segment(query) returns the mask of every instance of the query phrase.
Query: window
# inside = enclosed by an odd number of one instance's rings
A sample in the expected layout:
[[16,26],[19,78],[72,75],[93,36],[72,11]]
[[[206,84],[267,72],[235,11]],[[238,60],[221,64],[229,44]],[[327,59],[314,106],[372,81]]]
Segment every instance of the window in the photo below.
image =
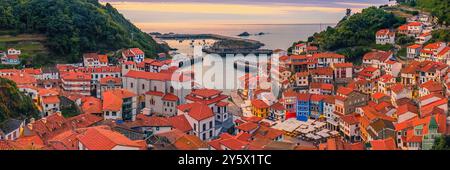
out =
[[213,128],[213,122],[211,120],[209,123],[209,127],[212,128]]
[[142,89],[145,90],[145,84],[142,84]]
[[211,139],[213,135],[212,130],[209,132],[209,136]]
[[197,127],[196,123],[193,124],[194,130],[195,132],[197,130],[196,126]]
[[130,87],[133,88],[133,83],[130,83]]
[[157,91],[157,87],[155,85],[154,87],[154,91]]
[[206,124],[203,124],[202,127],[203,127],[202,130],[203,131],[207,130],[206,129]]
[[206,133],[203,133],[202,135],[202,139],[205,140],[206,138]]
[[112,116],[117,116],[117,113],[116,112],[112,112]]
[[159,131],[161,129],[158,127],[156,127],[156,131]]

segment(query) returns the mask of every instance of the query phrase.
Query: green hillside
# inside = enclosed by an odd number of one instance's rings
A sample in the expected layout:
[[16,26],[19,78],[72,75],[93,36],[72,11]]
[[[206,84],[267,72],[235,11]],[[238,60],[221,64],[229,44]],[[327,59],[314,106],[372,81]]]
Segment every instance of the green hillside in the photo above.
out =
[[53,58],[59,60],[70,62],[79,62],[83,52],[100,52],[113,51],[124,48],[136,47],[140,48],[150,57],[154,57],[157,53],[167,51],[167,47],[158,45],[150,36],[139,29],[130,22],[114,8],[110,4],[102,5],[96,0],[2,0],[0,3],[0,30],[6,30],[15,34],[40,34],[47,37],[44,43],[45,47],[49,49]]
[[15,83],[7,79],[0,78],[0,123],[9,118],[28,118],[33,117],[38,118],[38,110],[33,104],[30,97],[24,95],[17,88]]
[[372,48],[379,48],[375,45],[375,34],[379,29],[386,28],[395,28],[406,22],[405,19],[398,17],[391,13],[385,11],[376,7],[365,8],[361,13],[355,14],[347,18],[342,19],[335,28],[329,27],[324,31],[315,34],[311,37],[307,41],[319,46],[320,50],[327,51],[335,51],[347,56],[350,61],[356,61],[360,59],[364,53]]

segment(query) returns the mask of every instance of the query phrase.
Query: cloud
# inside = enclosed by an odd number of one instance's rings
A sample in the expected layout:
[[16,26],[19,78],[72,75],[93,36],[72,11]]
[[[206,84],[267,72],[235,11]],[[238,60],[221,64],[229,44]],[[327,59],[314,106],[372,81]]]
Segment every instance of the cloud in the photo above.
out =
[[382,3],[368,3],[352,2],[335,2],[335,4],[342,5],[351,6],[358,7],[362,7],[377,6],[382,5]]
[[346,10],[345,8],[335,7],[313,6],[294,5],[280,4],[272,3],[274,4],[263,4],[259,5],[255,4],[230,4],[208,3],[198,3],[194,2],[190,3],[172,3],[150,2],[111,2],[112,5],[119,10],[124,11],[131,11],[154,12],[176,13],[217,14],[249,15],[285,15],[301,11],[312,11],[328,13],[340,13]]

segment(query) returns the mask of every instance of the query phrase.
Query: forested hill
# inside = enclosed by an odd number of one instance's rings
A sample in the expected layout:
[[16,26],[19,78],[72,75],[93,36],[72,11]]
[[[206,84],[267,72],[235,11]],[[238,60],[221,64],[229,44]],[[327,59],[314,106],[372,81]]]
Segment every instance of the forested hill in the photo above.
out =
[[407,0],[409,1],[403,0],[397,0],[397,2],[413,7],[429,12],[434,16],[438,17],[439,20],[438,20],[440,24],[450,25],[450,1],[448,0]]
[[8,118],[21,118],[19,119],[35,117],[36,119],[38,116],[38,111],[32,102],[30,97],[25,95],[21,92],[17,88],[15,83],[7,79],[0,78],[0,124]]
[[361,13],[357,13],[347,18],[347,16],[339,22],[336,27],[329,27],[324,31],[315,34],[307,40],[318,46],[322,51],[334,51],[346,55],[350,61],[359,60],[362,56],[360,55],[370,47],[375,44],[375,34],[379,29],[386,28],[395,28],[406,22],[404,18],[400,18],[391,13],[387,12],[382,9],[375,7],[368,7],[370,8],[363,9]]
[[87,52],[110,51],[131,47],[137,47],[142,49],[149,56],[154,56],[160,52],[165,52],[167,48],[159,45],[147,34],[143,32],[130,22],[114,8],[110,4],[102,5],[96,0],[0,0],[0,30],[13,30],[19,33],[35,33],[47,35],[47,41],[45,44],[55,56],[66,57],[69,62],[80,61],[81,53]]

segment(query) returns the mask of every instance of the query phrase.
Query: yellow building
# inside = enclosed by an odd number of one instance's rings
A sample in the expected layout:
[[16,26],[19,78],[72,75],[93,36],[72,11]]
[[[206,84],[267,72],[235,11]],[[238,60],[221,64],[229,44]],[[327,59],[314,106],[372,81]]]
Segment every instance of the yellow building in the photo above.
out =
[[265,118],[269,115],[269,108],[270,106],[265,102],[261,100],[257,99],[254,100],[253,99],[251,103],[252,107],[252,113],[253,115],[258,117]]

